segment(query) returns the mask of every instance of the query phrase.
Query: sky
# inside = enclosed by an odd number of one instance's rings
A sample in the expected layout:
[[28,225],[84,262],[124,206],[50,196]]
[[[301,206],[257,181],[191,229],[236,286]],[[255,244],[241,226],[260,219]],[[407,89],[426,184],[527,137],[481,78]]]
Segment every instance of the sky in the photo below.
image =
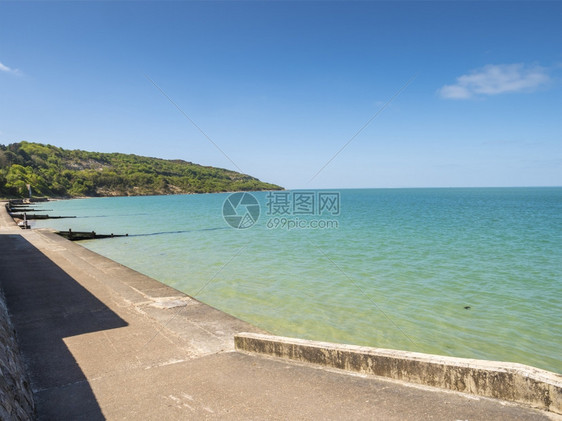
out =
[[122,1],[0,1],[0,144],[28,141],[47,143],[68,149],[128,153],[187,161],[236,170],[291,189],[350,188],[513,186],[562,186],[562,2],[489,1],[485,2],[377,1]]

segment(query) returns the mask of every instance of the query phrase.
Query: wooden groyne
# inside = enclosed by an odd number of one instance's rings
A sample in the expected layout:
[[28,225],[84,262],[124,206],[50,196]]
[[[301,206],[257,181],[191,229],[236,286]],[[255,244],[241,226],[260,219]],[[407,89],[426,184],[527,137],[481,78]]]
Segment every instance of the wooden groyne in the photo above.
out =
[[52,209],[40,209],[25,207],[13,206],[9,208],[10,211],[15,213],[20,212],[41,212],[52,211]]
[[72,218],[76,218],[76,216],[55,216],[47,214],[42,215],[42,214],[13,213],[11,215],[13,218],[24,219],[24,215],[28,220],[33,220],[33,219],[37,220],[50,219],[59,219]]
[[[15,199],[6,203],[6,209],[8,213],[20,228],[25,229],[30,229],[31,227],[28,221],[33,220],[59,219],[68,218],[76,218],[76,216],[55,216],[47,214],[31,213],[26,212],[40,212],[51,211],[44,209],[38,209],[31,207],[33,203],[32,199]],[[57,234],[69,240],[74,241],[120,237],[128,236],[128,234],[116,234],[112,233],[108,234],[99,234],[94,231],[73,231],[69,227],[69,231],[58,231]],[[42,202],[48,201],[48,199],[37,199]]]
[[17,213],[11,213],[12,218],[24,219],[24,217],[28,220],[34,220],[55,219],[76,218],[76,216],[54,216],[46,214],[42,215],[43,214],[37,214]]
[[73,241],[77,241],[95,239],[99,239],[121,237],[125,237],[129,234],[124,234],[117,235],[112,233],[110,234],[98,234],[94,231],[89,232],[85,232],[73,231],[70,229],[67,231],[58,231],[57,234],[69,240]]
[[37,209],[31,206],[34,202],[44,202],[49,200],[41,198],[39,199],[14,199],[9,201],[5,206],[9,214],[22,229],[29,229],[30,227],[27,221],[34,220],[56,219],[71,218],[75,218],[75,216],[55,216],[47,214],[37,213],[27,213],[30,212],[40,212],[53,211],[49,209]]

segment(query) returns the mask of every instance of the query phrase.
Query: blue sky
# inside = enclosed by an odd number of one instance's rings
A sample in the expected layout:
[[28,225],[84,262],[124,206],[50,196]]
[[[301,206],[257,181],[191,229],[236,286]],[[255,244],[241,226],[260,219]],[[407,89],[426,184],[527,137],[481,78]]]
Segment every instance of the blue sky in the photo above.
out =
[[[562,185],[562,2],[336,2],[262,2],[124,1],[34,2],[0,1],[0,144],[24,140],[50,143],[64,148],[126,153],[178,159],[238,170],[288,188],[503,186]],[[345,144],[349,143],[322,171],[318,172]],[[369,125],[361,129],[378,112]]]

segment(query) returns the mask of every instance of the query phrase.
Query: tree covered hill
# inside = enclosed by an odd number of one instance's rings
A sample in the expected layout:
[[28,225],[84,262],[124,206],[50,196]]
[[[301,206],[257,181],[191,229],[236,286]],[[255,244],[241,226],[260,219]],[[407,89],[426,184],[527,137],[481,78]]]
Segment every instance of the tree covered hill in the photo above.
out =
[[23,141],[5,146],[0,144],[0,197],[23,197],[28,195],[27,184],[31,185],[33,196],[63,197],[148,195],[237,191],[278,190],[283,189],[276,185],[262,182],[251,176],[224,169],[203,166],[180,160],[167,160],[120,153],[102,153],[77,150],[66,150],[55,146]]

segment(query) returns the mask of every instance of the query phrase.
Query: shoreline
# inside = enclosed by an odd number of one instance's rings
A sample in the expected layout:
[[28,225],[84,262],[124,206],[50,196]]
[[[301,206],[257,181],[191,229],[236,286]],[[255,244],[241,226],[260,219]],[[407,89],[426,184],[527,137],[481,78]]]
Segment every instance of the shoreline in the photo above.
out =
[[[156,194],[115,195],[99,196],[54,197],[44,197],[50,201],[56,201],[82,199],[110,198],[125,197],[147,197],[170,196],[195,195],[221,194],[228,193],[246,192],[250,193],[263,192],[286,191],[306,191],[310,190],[319,191],[352,190],[430,190],[434,189],[447,190],[457,189],[461,190],[484,189],[495,189],[499,190],[504,189],[562,189],[562,185],[541,185],[539,186],[432,186],[386,187],[345,187],[323,188],[315,188],[311,189],[299,188],[290,189],[284,188],[276,190],[271,189],[261,190],[243,190],[212,192],[194,192],[178,193]],[[6,202],[12,200],[25,200],[29,198],[15,197],[10,198],[4,197],[0,197],[0,202]]]
[[[304,338],[320,341],[330,341],[336,343],[344,343],[353,345],[357,344],[362,346],[379,347],[390,349],[403,349],[415,352],[422,352],[430,354],[470,359],[479,359],[487,361],[500,361],[514,363],[519,363],[527,365],[556,373],[561,375],[559,360],[555,354],[546,354],[542,349],[528,354],[526,358],[518,358],[517,350],[519,350],[518,344],[512,347],[503,347],[497,352],[477,352],[481,349],[485,350],[485,348],[477,348],[475,344],[473,348],[467,348],[470,350],[476,349],[476,352],[459,352],[455,352],[437,347],[425,347],[427,348],[409,346],[409,344],[372,341],[370,342],[362,340],[361,336],[358,340],[342,335],[339,337],[333,337],[318,335],[310,335],[314,332],[313,327],[303,333]],[[162,261],[166,262],[165,258],[155,258],[154,263],[142,264],[146,259],[136,261],[137,256],[134,252],[120,246],[116,250],[113,243],[88,243],[80,244],[87,248],[95,251],[111,259],[116,259],[119,263],[127,265],[143,273],[158,279],[165,279],[163,283],[174,285],[189,295],[190,289],[185,287],[185,284],[175,283],[175,278],[171,277],[174,281],[171,284],[169,279],[161,278],[160,274],[166,271],[151,271],[150,265],[158,265]],[[221,297],[217,295],[204,298],[210,304],[230,314],[233,314],[252,324],[280,335],[302,337],[298,331],[287,329],[277,329],[276,325],[268,324],[262,324],[259,317],[251,317],[259,312],[239,312],[238,309],[243,309],[244,302],[242,306],[234,307],[223,306],[220,300],[216,299]],[[49,222],[47,221],[37,225],[46,228],[50,226],[55,226],[59,229],[63,230],[64,222],[61,224],[56,221]],[[94,222],[85,224],[84,227],[80,227],[80,231],[88,232],[98,224],[95,219],[86,219]],[[118,228],[112,225],[109,231],[124,234],[126,230],[116,231]],[[450,334],[442,335],[445,338],[455,337],[456,332],[451,330]],[[181,258],[174,254],[174,261],[169,264],[172,265],[176,262],[181,262]],[[244,272],[244,276],[248,277],[248,286],[252,280],[249,273]],[[177,273],[178,265],[169,267]],[[91,205],[83,204],[81,208],[89,209]],[[128,208],[130,210],[137,206],[136,202]],[[556,344],[556,341],[551,340],[547,345]],[[100,201],[102,208],[108,205]],[[551,359],[540,359],[544,355]],[[281,321],[278,326],[285,326]],[[127,233],[131,234],[131,227]],[[132,234],[131,237],[135,237],[138,235]],[[209,299],[209,297],[214,298],[214,301]],[[155,200],[167,200],[157,198]],[[198,249],[195,246],[194,253]],[[496,328],[502,329],[501,325]],[[132,254],[133,259],[129,258]],[[350,329],[354,328],[353,324]],[[154,203],[162,203],[157,201]],[[91,228],[87,227],[91,224]],[[206,237],[198,237],[203,239]],[[343,332],[347,332],[344,328]],[[166,232],[161,233],[166,235]],[[521,354],[525,357],[527,355]],[[168,263],[163,264],[168,265]]]
[[[48,196],[37,198],[31,198],[34,199],[47,199],[43,202],[83,199],[109,198],[128,197],[147,197],[170,196],[197,195],[220,194],[228,194],[242,192],[254,193],[263,192],[285,191],[288,189],[282,188],[280,189],[248,190],[219,191],[215,192],[188,192],[176,193],[154,194],[143,194],[121,195],[88,196],[57,197],[48,197]],[[0,197],[0,202],[7,202],[13,200],[29,200],[29,197]]]
[[[556,351],[551,349],[556,347],[556,335],[542,336],[537,336],[545,347],[536,350],[525,348],[526,342],[517,343],[512,346],[501,346],[491,350],[485,347],[490,343],[494,343],[494,333],[503,333],[504,324],[498,323],[493,330],[489,329],[488,333],[490,341],[486,335],[485,340],[464,344],[462,334],[464,325],[459,325],[460,329],[441,332],[441,337],[437,331],[434,335],[441,344],[446,343],[452,338],[456,338],[458,331],[460,339],[447,348],[436,346],[412,346],[408,343],[405,344],[399,341],[391,341],[365,340],[365,335],[371,335],[370,328],[360,320],[356,322],[351,318],[337,320],[341,321],[340,327],[343,334],[330,336],[324,335],[322,330],[315,331],[315,326],[310,325],[304,331],[293,328],[301,322],[297,320],[293,325],[284,322],[291,319],[291,315],[278,320],[276,324],[269,322],[266,317],[260,318],[264,313],[261,309],[254,311],[252,306],[248,311],[239,311],[244,308],[245,302],[252,302],[252,299],[237,299],[236,293],[232,294],[232,300],[227,296],[226,301],[229,305],[222,305],[220,294],[210,294],[202,296],[203,300],[228,313],[233,314],[257,326],[283,336],[290,336],[303,337],[307,339],[338,343],[355,344],[363,346],[380,347],[391,349],[400,349],[431,354],[471,359],[480,359],[490,361],[503,361],[524,364],[560,374],[560,360]],[[121,247],[123,243],[101,242],[87,242],[80,245],[95,251],[111,259],[115,259],[120,263],[127,265],[156,279],[162,279],[164,283],[172,285],[187,293],[197,290],[189,288],[189,281],[181,282],[182,275],[185,279],[199,279],[201,268],[206,268],[207,260],[202,255],[196,261],[201,263],[198,268],[195,263],[190,263],[191,267],[195,272],[191,274],[183,274],[178,277],[174,274],[182,273],[182,253],[171,253],[172,259],[168,261],[168,254],[162,257],[154,256],[154,262],[150,262],[150,254],[145,257],[135,251],[144,249],[145,239],[132,239],[135,245]],[[84,219],[85,223],[77,227],[78,231],[90,232],[93,228],[97,232],[101,223],[108,227],[104,233],[114,232],[120,234],[129,233],[131,237],[138,236],[130,233],[135,232],[134,224],[118,231],[122,223],[114,224],[107,218],[103,220],[91,219]],[[111,211],[107,214],[103,213],[106,207],[112,208],[113,201],[97,201],[97,205],[86,202],[78,207],[83,214],[96,216],[100,213],[87,214],[90,209],[101,209],[103,216],[112,215]],[[458,301],[459,305],[469,304],[476,305],[472,311],[481,310],[478,314],[473,314],[469,311],[455,308],[462,316],[466,314],[465,320],[471,320],[477,316],[482,320],[482,314],[487,315],[481,311],[486,309],[482,302],[468,302]],[[61,230],[67,229],[64,221],[41,221],[35,226],[47,228],[51,226]],[[242,288],[253,288],[256,278],[248,271],[236,268],[247,279]],[[263,265],[258,261],[254,267],[261,270],[264,266],[271,268],[272,280],[276,282],[280,280],[285,280],[280,273],[279,280],[274,272],[277,265]],[[147,216],[155,209],[157,210],[162,207],[162,203],[169,203],[168,198],[154,198],[155,206],[148,211]],[[126,207],[127,212],[134,213],[134,209],[138,206],[137,201],[132,202],[117,200],[119,204],[131,203]],[[355,338],[345,332],[353,332],[357,325],[362,327],[360,334]],[[254,298],[259,299],[259,303],[264,301],[264,295],[260,291],[256,291]],[[168,234],[164,228],[161,232],[153,233],[149,230],[141,230],[140,233],[161,234]],[[204,241],[208,236],[204,233],[196,234],[198,241]],[[193,243],[192,254],[199,255],[197,243]],[[220,201],[222,197],[208,198],[214,204]],[[164,235],[164,241],[168,243],[175,240]],[[208,256],[213,256],[212,250],[205,249]],[[153,247],[152,237],[145,241]],[[425,333],[425,338],[431,338],[431,331]],[[188,227],[186,232],[198,230]],[[298,309],[293,308],[293,314],[298,314]],[[209,261],[213,262],[218,259],[210,257]],[[411,318],[404,322],[408,326],[408,320],[416,320]],[[521,334],[525,334],[528,332],[522,329]],[[186,254],[185,258],[189,262],[190,258]],[[247,259],[251,260],[252,256],[248,254]],[[372,332],[374,338],[378,332]],[[63,206],[61,212],[68,208]],[[420,343],[425,344],[423,337]],[[161,252],[155,250],[154,255]],[[186,201],[191,197],[186,195]],[[272,295],[271,300],[277,300]],[[503,314],[496,309],[497,314]],[[69,204],[69,208],[76,207]],[[289,298],[286,302],[290,304]],[[452,306],[447,309],[451,311]],[[378,328],[379,332],[384,331]],[[532,334],[526,337],[533,337]],[[350,323],[346,324],[349,319]],[[196,281],[193,285],[197,285]]]
[[[58,255],[72,265],[84,266],[84,262],[89,262],[85,268],[90,275],[100,279],[106,277],[95,267],[102,267],[112,273],[112,278],[102,281],[106,286],[124,294],[127,301],[142,303],[144,311],[162,322],[168,320],[167,311],[174,308],[191,308],[194,302],[201,308],[209,308],[211,316],[199,317],[202,323],[218,326],[224,335],[217,349],[215,344],[208,352],[230,352],[235,351],[297,361],[320,366],[405,381],[470,394],[507,400],[562,415],[562,378],[559,374],[519,364],[449,357],[411,352],[321,342],[279,337],[267,334],[262,330],[199,301],[169,286],[58,236],[48,229],[22,230],[18,228],[5,226],[10,219],[6,211],[2,211],[1,228],[26,238],[45,252],[51,258],[52,250],[59,250]],[[181,335],[186,323],[194,323],[188,318],[180,317],[171,327]],[[381,371],[380,357],[388,360],[392,370]],[[224,327],[233,324],[239,327],[226,333]],[[131,279],[132,284],[123,291],[126,280]],[[313,353],[302,349],[317,349]],[[127,292],[131,287],[135,293]]]

